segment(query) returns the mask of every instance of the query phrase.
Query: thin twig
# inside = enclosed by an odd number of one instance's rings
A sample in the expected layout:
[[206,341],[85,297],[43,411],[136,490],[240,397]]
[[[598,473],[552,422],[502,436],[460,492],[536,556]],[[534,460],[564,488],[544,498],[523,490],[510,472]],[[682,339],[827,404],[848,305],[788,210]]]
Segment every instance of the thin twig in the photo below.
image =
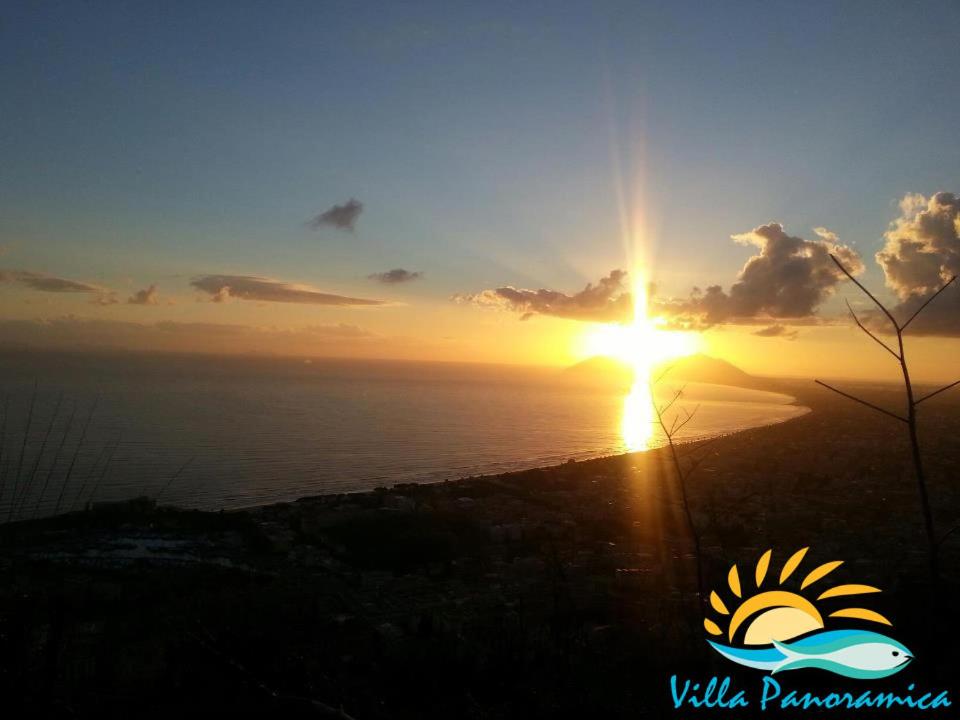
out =
[[914,402],[915,406],[927,400],[960,384],[960,380],[954,382],[924,396]]
[[674,436],[681,431],[685,425],[691,421],[698,411],[700,407],[699,403],[692,412],[684,410],[686,417],[679,424],[674,432]]
[[65,491],[74,470],[81,449],[85,441],[88,429],[99,400],[99,396],[97,396],[92,404],[82,430],[81,435],[76,446],[62,484],[54,510],[54,515],[58,514]]
[[956,275],[949,279],[946,283],[925,301],[910,317],[904,324],[900,327],[901,331],[905,330],[920,313],[938,296],[957,279]]
[[62,405],[63,393],[60,392],[52,415],[39,449],[37,452],[32,468],[21,491],[21,494],[16,511],[17,516],[20,517],[24,506],[27,502],[30,490],[34,483],[38,470],[57,419]]
[[[113,444],[110,450],[100,474],[88,497],[87,502],[92,503],[101,485],[108,474],[115,454],[122,442],[122,438],[118,436],[117,440]],[[82,488],[75,501],[81,500],[81,495],[83,488]],[[71,504],[71,509],[74,507]]]
[[908,419],[894,413],[857,397],[840,390],[822,381],[817,379],[816,383],[840,395],[893,418],[905,423],[909,423]]
[[952,534],[960,529],[960,525],[955,525],[946,532],[940,538],[937,542],[938,547]]
[[893,316],[881,302],[861,283],[852,275],[836,256],[831,253],[830,257],[840,270],[871,299],[889,320],[898,333],[902,330]]
[[901,360],[900,355],[885,343],[877,337],[868,329],[864,326],[855,313],[850,305],[849,301],[845,301],[851,316],[858,327],[872,339],[899,361]]
[[42,502],[49,485],[51,478],[58,463],[60,455],[66,443],[74,421],[77,409],[76,403],[74,402],[71,413],[52,461],[45,478],[44,484],[38,497],[32,517],[38,516]]
[[8,516],[8,522],[12,521],[17,498],[17,492],[26,448],[31,427],[37,392],[37,382],[35,381],[28,413],[27,422],[25,430],[18,463],[13,485]]
[[159,504],[161,498],[166,491],[170,486],[187,468],[195,460],[196,456],[192,456],[179,468],[173,476],[169,478],[167,482],[163,487],[156,497],[156,502]]

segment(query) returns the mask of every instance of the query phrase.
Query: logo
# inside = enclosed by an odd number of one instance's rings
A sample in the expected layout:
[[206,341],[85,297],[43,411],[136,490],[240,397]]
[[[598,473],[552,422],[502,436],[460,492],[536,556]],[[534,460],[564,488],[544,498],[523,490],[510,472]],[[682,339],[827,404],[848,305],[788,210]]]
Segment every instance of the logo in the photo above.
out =
[[704,618],[704,629],[717,640],[708,639],[709,644],[724,657],[735,663],[774,674],[804,668],[815,668],[850,678],[874,680],[890,676],[905,668],[914,657],[904,645],[883,633],[842,626],[847,621],[858,621],[892,627],[892,623],[878,612],[858,605],[869,604],[855,598],[882,592],[879,588],[862,584],[841,584],[829,586],[825,578],[844,562],[833,561],[822,564],[803,575],[797,571],[809,548],[803,548],[789,557],[778,574],[770,571],[772,551],[768,550],[761,556],[749,578],[742,581],[736,563],[730,569],[727,577],[729,594],[710,593],[709,600],[714,619]]

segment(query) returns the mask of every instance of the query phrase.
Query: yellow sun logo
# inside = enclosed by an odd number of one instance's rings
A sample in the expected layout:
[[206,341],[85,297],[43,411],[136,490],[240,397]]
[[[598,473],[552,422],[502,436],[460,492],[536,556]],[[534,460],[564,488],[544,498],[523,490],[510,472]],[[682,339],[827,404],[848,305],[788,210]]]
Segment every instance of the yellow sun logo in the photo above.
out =
[[[778,576],[768,577],[772,551],[768,550],[760,557],[752,574],[752,588],[742,582],[737,565],[731,566],[727,577],[729,589],[735,599],[729,604],[714,590],[709,595],[710,607],[720,616],[718,620],[726,625],[726,633],[715,620],[705,618],[704,623],[705,630],[712,636],[726,636],[727,642],[733,642],[739,631],[744,630],[738,644],[750,646],[769,645],[775,642],[783,642],[825,627],[824,616],[817,604],[831,599],[882,592],[879,588],[862,584],[844,584],[822,589],[812,587],[840,566],[844,561],[833,561],[822,564],[807,573],[800,583],[798,591],[783,589],[784,585],[793,577],[809,548],[802,548],[789,557]],[[893,625],[883,615],[864,607],[841,607],[830,612],[826,617],[856,619],[888,625]]]

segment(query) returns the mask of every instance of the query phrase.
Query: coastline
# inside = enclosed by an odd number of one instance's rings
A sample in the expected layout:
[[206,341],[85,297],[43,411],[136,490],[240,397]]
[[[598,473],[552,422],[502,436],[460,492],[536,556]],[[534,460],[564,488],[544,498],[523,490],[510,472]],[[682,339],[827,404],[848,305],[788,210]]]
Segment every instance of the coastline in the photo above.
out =
[[[659,452],[668,445],[664,441],[640,450],[616,452],[602,452],[586,451],[571,453],[558,453],[556,461],[546,464],[539,462],[528,463],[505,461],[499,464],[506,466],[502,470],[452,476],[451,472],[434,472],[429,475],[445,475],[436,479],[412,479],[370,489],[359,488],[355,490],[311,493],[273,502],[261,502],[225,509],[228,512],[252,511],[272,506],[307,501],[316,498],[335,496],[348,496],[393,490],[398,487],[408,487],[421,485],[448,484],[477,479],[506,479],[515,474],[533,471],[549,472],[569,464],[597,461],[606,461],[636,455]],[[723,431],[685,435],[674,441],[678,446],[730,437],[762,428],[786,424],[800,419],[813,412],[813,408],[803,404],[794,395],[777,390],[765,388],[761,391],[790,397],[790,401],[782,404],[800,409],[797,414],[784,418],[780,418],[759,424]]]
[[[631,718],[641,706],[654,718],[669,712],[669,674],[701,678],[729,671],[705,645],[696,596],[694,549],[683,523],[669,467],[656,449],[509,473],[355,493],[324,495],[225,513],[158,507],[148,500],[106,505],[73,514],[0,526],[0,607],[19,620],[7,646],[16,658],[49,657],[44,645],[32,641],[60,623],[60,673],[76,698],[112,696],[127,716],[150,688],[191,688],[163,700],[178,710],[204,696],[212,707],[243,711],[276,707],[279,697],[307,698],[359,718],[465,717],[480,707],[515,715],[556,716],[568,711]],[[926,616],[922,525],[909,511],[916,506],[915,487],[903,479],[899,427],[874,421],[869,411],[799,385],[794,397],[813,410],[789,422],[735,432],[709,444],[706,458],[688,489],[695,522],[701,534],[703,574],[711,586],[723,582],[732,562],[753,562],[769,547],[780,557],[806,546],[817,560],[846,560],[837,577],[874,582],[896,610],[898,634],[914,647]],[[933,442],[950,442],[960,428],[958,403],[943,401],[925,408]],[[960,544],[944,545],[944,582],[959,587]],[[932,454],[929,477],[948,491],[953,467]],[[960,514],[956,493],[943,492],[942,514]],[[305,686],[296,679],[306,662],[320,681]],[[883,390],[877,402],[894,403],[898,395]],[[44,667],[24,659],[19,668]],[[115,693],[118,675],[127,694]]]

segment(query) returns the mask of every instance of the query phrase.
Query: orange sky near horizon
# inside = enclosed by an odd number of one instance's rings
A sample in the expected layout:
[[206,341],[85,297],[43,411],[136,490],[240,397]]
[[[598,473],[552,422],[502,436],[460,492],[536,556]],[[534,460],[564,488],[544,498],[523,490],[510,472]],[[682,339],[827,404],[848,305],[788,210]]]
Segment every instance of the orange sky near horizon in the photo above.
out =
[[[517,314],[459,305],[448,301],[400,303],[376,310],[327,308],[291,304],[233,301],[224,307],[178,298],[176,304],[148,308],[156,319],[146,320],[142,308],[134,310],[120,304],[91,313],[74,298],[58,296],[43,304],[5,303],[6,317],[0,323],[6,345],[58,349],[118,349],[146,351],[276,355],[559,366],[571,365],[590,356],[595,349],[589,338],[604,326],[540,315],[522,322]],[[793,377],[842,377],[873,381],[898,380],[898,368],[893,360],[850,323],[840,319],[834,324],[799,326],[793,338],[756,336],[761,326],[722,325],[697,334],[696,351],[729,361],[750,374]],[[945,359],[960,354],[960,340],[934,337],[908,337],[907,350],[918,382],[952,381],[955,370]]]

